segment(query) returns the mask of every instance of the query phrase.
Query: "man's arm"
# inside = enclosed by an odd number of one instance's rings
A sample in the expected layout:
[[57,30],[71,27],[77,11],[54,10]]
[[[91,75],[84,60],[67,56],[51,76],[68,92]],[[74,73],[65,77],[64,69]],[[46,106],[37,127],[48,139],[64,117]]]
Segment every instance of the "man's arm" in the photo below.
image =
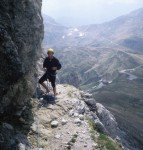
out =
[[63,67],[62,66],[58,59],[57,60],[57,70],[59,70]]
[[46,68],[46,57],[43,63],[43,68]]
[[56,66],[51,69],[54,70],[60,70],[62,66],[61,65],[58,59],[56,59]]

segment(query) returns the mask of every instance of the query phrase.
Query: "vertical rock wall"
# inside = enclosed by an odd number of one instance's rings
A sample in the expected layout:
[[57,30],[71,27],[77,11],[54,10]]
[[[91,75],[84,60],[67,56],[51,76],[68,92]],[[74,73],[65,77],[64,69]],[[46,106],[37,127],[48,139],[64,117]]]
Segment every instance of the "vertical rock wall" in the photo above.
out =
[[7,114],[15,113],[17,110],[22,108],[27,102],[32,95],[34,91],[36,83],[36,62],[39,55],[41,51],[41,44],[43,37],[43,20],[41,16],[41,10],[42,0],[1,0],[0,3],[0,116],[4,116]]

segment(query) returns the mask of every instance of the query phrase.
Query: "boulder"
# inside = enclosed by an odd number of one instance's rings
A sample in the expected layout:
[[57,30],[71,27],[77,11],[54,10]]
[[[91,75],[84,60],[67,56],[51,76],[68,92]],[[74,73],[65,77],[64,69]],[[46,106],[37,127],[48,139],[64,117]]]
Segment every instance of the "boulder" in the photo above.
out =
[[98,118],[99,118],[107,132],[108,132],[108,136],[109,134],[112,138],[116,138],[116,137],[118,134],[119,130],[118,125],[115,118],[114,117],[111,113],[111,112],[106,109],[102,104],[98,103],[96,105],[96,110]]
[[63,119],[62,118],[61,124],[63,125],[67,124],[67,120]]
[[85,93],[84,96],[85,98],[89,99],[93,97],[92,94],[88,93]]
[[81,114],[78,116],[80,120],[84,120],[84,115]]
[[96,100],[93,98],[89,98],[91,99],[84,99],[85,102],[88,106],[91,111],[95,111],[96,109]]
[[74,113],[74,117],[78,117],[80,115],[78,113]]
[[84,114],[85,112],[85,103],[83,101],[79,100],[76,106],[76,110],[78,113],[79,114]]
[[58,121],[52,121],[51,123],[51,127],[55,128],[58,127],[59,123]]
[[70,110],[69,112],[69,116],[72,117],[74,114],[74,110]]
[[105,127],[99,119],[96,119],[95,122],[96,127],[97,131],[98,131],[104,134],[108,134],[108,132]]
[[24,144],[20,143],[18,145],[18,149],[21,150],[26,150],[26,146]]
[[81,120],[78,118],[77,117],[74,121],[75,124],[81,124]]

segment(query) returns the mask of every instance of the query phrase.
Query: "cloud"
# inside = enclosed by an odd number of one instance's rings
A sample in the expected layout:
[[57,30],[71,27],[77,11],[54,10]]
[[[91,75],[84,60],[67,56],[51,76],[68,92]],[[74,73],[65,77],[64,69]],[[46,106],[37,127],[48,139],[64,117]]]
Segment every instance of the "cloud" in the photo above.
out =
[[143,0],[43,0],[43,13],[44,13],[54,18],[60,23],[68,25],[78,25],[96,23],[100,23],[111,20],[112,19],[118,16],[128,13],[133,10],[141,7],[142,5],[143,7]]
[[93,8],[100,7],[110,4],[114,5],[118,4],[129,5],[129,6],[133,4],[140,5],[138,4],[143,4],[143,1],[141,0],[43,0],[43,10],[44,12],[53,11],[59,11],[59,9],[62,13],[62,10],[69,9],[75,9],[73,10],[84,8],[85,10],[89,8],[90,6],[91,10]]
[[[141,0],[107,0],[106,2],[109,4],[113,4],[117,3],[122,4],[127,4],[130,5],[135,4],[139,3],[137,4],[141,3]],[[103,1],[105,0],[101,0]]]

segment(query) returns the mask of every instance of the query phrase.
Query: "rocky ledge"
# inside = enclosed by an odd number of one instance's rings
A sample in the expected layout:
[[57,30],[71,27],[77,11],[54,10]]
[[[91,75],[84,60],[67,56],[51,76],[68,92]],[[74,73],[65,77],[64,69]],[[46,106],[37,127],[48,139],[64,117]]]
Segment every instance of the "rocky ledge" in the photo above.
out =
[[[113,148],[117,150],[124,149],[120,137],[118,125],[113,115],[107,110],[106,110],[104,106],[96,102],[93,98],[91,94],[85,93],[79,90],[72,86],[68,85],[58,85],[58,91],[59,93],[56,100],[54,102],[52,96],[47,96],[36,98],[31,98],[31,107],[26,107],[22,113],[19,119],[19,123],[22,125],[11,125],[8,123],[3,123],[0,125],[7,129],[7,133],[13,133],[13,137],[10,142],[17,143],[17,149],[22,150],[80,150],[78,149],[87,150],[101,150]],[[3,139],[2,143],[7,138],[7,134],[0,138]],[[34,114],[32,117],[28,115]],[[32,121],[31,118],[35,118]],[[32,111],[32,113],[28,112]]]

